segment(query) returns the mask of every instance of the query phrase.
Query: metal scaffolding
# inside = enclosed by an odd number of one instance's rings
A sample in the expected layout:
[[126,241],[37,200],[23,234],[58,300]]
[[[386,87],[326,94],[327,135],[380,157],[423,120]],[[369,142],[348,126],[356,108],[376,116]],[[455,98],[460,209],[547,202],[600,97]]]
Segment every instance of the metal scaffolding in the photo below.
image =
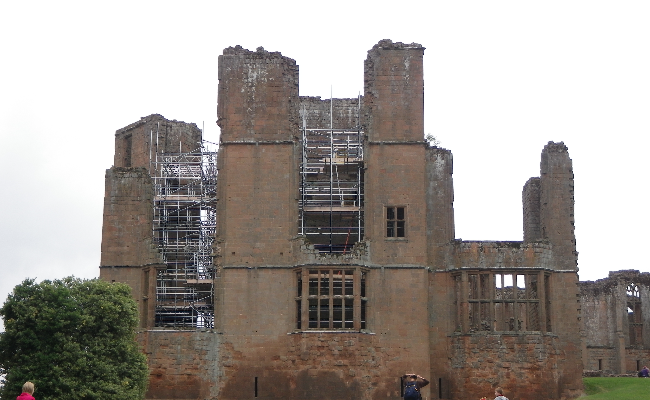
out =
[[300,231],[318,251],[329,253],[348,253],[355,243],[362,240],[364,235],[363,208],[364,185],[363,176],[363,132],[359,126],[347,129],[333,128],[330,116],[330,128],[308,128],[306,124],[305,111],[303,111],[301,179],[299,208],[300,220]]
[[160,327],[189,328],[212,328],[214,321],[214,302],[213,287],[215,272],[212,251],[216,228],[216,186],[217,182],[216,151],[209,151],[203,142],[200,147],[188,153],[167,153],[155,154],[151,159],[151,172],[154,184],[153,237],[163,257],[165,268],[157,272],[155,326]]

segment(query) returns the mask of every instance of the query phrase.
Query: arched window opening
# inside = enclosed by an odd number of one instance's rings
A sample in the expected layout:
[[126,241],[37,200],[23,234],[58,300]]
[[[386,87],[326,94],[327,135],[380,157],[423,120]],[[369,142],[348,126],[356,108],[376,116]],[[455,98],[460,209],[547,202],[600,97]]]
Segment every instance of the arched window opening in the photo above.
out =
[[641,302],[639,290],[639,286],[633,283],[632,283],[627,286],[626,292],[627,296],[627,314],[629,330],[629,343],[631,346],[638,345],[643,345],[643,334],[642,330],[643,326],[641,308]]

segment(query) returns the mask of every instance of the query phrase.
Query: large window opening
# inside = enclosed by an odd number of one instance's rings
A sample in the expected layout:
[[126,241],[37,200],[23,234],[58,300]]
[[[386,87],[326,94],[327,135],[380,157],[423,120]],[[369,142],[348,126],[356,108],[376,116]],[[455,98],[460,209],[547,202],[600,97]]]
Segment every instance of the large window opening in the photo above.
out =
[[538,272],[480,272],[464,272],[456,276],[456,280],[458,331],[469,333],[485,331],[518,332],[550,330],[550,323],[546,317],[546,297],[549,290],[542,290],[542,283],[546,286],[549,282],[545,274]]
[[366,272],[360,268],[348,268],[344,269],[338,268],[305,268],[296,271],[297,279],[296,316],[296,328],[302,330],[358,330],[366,329],[365,310],[367,300],[365,296]]
[[[302,158],[300,166],[299,231],[318,252],[341,254],[351,253],[356,242],[361,242],[364,237],[364,167],[363,144],[364,134],[359,122],[360,99],[331,99],[327,101],[317,101],[303,100],[300,113],[303,120],[302,135]],[[348,127],[351,122],[345,118],[340,120],[341,115],[347,115],[357,122]],[[329,116],[325,110],[326,104],[329,109]]]

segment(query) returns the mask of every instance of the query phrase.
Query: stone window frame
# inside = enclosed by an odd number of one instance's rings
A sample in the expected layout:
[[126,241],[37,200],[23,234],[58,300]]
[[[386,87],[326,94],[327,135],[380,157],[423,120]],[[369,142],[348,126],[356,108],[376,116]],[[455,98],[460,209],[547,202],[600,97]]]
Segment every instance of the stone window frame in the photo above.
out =
[[[633,282],[629,282],[626,287],[626,309],[628,325],[628,338],[630,346],[643,345],[643,322],[641,304],[640,290],[639,286]],[[631,312],[627,310],[633,310]]]
[[346,331],[359,332],[366,329],[366,310],[367,306],[366,285],[368,269],[358,266],[342,266],[323,265],[319,266],[306,266],[295,269],[297,294],[295,298],[296,306],[295,330],[307,332],[312,331]]
[[[392,205],[390,206],[385,206],[385,211],[384,215],[385,219],[385,236],[387,239],[402,240],[407,237],[407,207],[403,205]],[[401,212],[403,218],[399,218]]]
[[[481,269],[462,271],[453,275],[455,281],[456,301],[456,332],[467,334],[483,332],[519,333],[536,332],[551,332],[549,295],[550,273],[538,270],[496,269]],[[506,283],[506,276],[510,276],[510,281]],[[514,286],[519,288],[515,293]]]

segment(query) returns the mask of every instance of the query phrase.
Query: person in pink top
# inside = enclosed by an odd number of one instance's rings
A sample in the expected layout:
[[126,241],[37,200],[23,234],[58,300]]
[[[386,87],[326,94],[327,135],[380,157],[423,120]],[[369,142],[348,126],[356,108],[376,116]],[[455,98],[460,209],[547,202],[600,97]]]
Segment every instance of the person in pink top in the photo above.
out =
[[36,400],[33,396],[34,390],[34,385],[33,383],[28,381],[24,384],[22,388],[22,392],[17,398],[17,400]]

